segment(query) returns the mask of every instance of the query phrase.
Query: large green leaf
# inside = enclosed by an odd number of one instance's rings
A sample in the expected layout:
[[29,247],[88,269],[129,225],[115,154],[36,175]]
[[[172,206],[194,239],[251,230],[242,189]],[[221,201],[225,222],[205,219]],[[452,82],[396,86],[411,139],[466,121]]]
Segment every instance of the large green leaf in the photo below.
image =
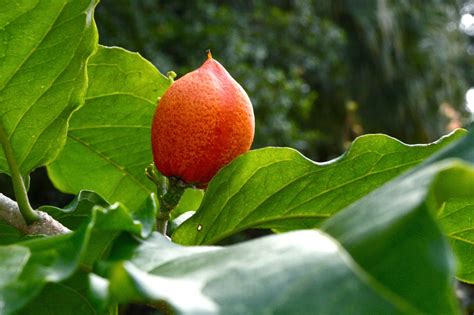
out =
[[[97,42],[97,33],[93,17],[95,1],[87,0],[19,0],[15,1],[1,1],[0,26],[0,133],[4,134],[2,144],[11,148],[14,161],[20,166],[21,173],[25,175],[35,168],[47,164],[53,160],[62,148],[66,140],[67,124],[71,113],[83,103],[87,84],[86,69],[86,61],[96,48]],[[3,150],[0,150],[0,172],[10,173]]]
[[[340,242],[348,251],[358,264],[389,289],[407,300],[421,310],[443,314],[448,313],[448,302],[455,308],[455,302],[452,297],[440,295],[437,299],[427,292],[433,290],[444,292],[453,286],[451,280],[454,276],[453,262],[438,253],[448,251],[447,243],[439,237],[437,241],[428,241],[429,235],[438,235],[439,228],[425,224],[433,220],[441,206],[450,200],[470,198],[474,195],[474,168],[465,162],[474,162],[474,134],[470,133],[467,137],[451,145],[428,161],[371,193],[364,198],[354,203],[324,223],[322,228]],[[403,277],[391,271],[395,264],[402,270],[410,269],[414,271],[411,277]],[[447,281],[434,283],[433,278],[443,273]],[[419,283],[423,290],[413,290],[413,283]],[[416,261],[411,261],[408,257],[415,257]],[[406,222],[414,223],[408,226]]]
[[[109,275],[111,297],[120,302],[139,300],[154,303],[165,300],[181,313],[191,313],[205,308],[227,314],[266,311],[270,313],[382,313],[458,314],[460,309],[454,294],[455,265],[448,243],[435,219],[438,209],[449,200],[462,200],[474,196],[474,167],[465,163],[474,161],[474,133],[449,146],[428,161],[382,186],[327,220],[321,228],[332,237],[316,232],[292,232],[227,247],[180,247],[156,235],[152,239],[141,241],[135,250],[130,250],[131,245],[124,242],[114,249],[111,257],[119,261]],[[176,293],[191,287],[194,291],[194,304],[186,304],[184,296]],[[161,288],[167,283],[173,290],[166,292]],[[130,257],[133,264],[119,262]]]
[[171,81],[159,73],[154,66],[137,54],[118,48],[99,47],[98,51],[91,58],[88,64],[89,84],[86,101],[83,107],[72,116],[66,146],[56,161],[48,167],[48,173],[53,182],[60,190],[71,193],[77,193],[83,189],[94,190],[111,203],[118,201],[131,209],[137,209],[154,190],[154,184],[145,177],[144,169],[152,160],[150,134],[151,122],[157,100],[169,86]]
[[307,159],[295,150],[282,148],[270,148],[252,151],[238,158],[220,172],[211,182],[200,208],[194,216],[181,225],[173,235],[173,241],[184,244],[211,244],[239,231],[249,228],[261,227],[283,229],[298,229],[315,227],[330,216],[412,167],[416,165],[441,148],[464,135],[465,131],[459,131],[430,145],[407,145],[385,135],[367,135],[356,139],[346,154],[331,162],[318,164]]
[[[227,247],[184,247],[174,244],[157,234],[145,241],[141,241],[135,251],[124,250],[128,254],[115,256],[118,262],[109,272],[109,296],[113,302],[141,301],[158,305],[165,300],[180,314],[213,313],[226,314],[404,314],[426,313],[435,314],[456,314],[456,307],[451,283],[452,265],[444,264],[450,257],[445,242],[436,226],[423,209],[413,209],[414,213],[425,214],[426,220],[422,222],[423,232],[413,239],[413,247],[408,246],[396,253],[412,264],[414,268],[401,268],[394,260],[387,272],[408,279],[415,278],[416,267],[438,269],[438,274],[432,276],[428,282],[411,282],[411,290],[424,300],[415,303],[398,294],[398,288],[388,288],[385,283],[377,280],[368,270],[361,267],[337,241],[325,234],[317,231],[302,231],[279,234]],[[411,253],[421,244],[434,250],[439,258],[421,265],[423,259]],[[420,222],[414,219],[403,222],[404,228],[416,227]],[[435,299],[437,308],[419,306],[428,303]],[[127,255],[132,257],[131,262],[122,262]],[[366,251],[368,257],[372,254]]]
[[[439,253],[449,253],[450,249],[447,242],[436,225],[426,223],[434,221],[434,214],[439,206],[439,202],[433,202],[431,192],[438,189],[442,182],[447,182],[451,185],[459,185],[459,191],[442,192],[436,198],[453,197],[462,197],[474,193],[474,169],[456,161],[446,161],[427,166],[411,174],[396,179],[340,212],[323,224],[322,229],[330,234],[344,246],[357,263],[388,289],[408,301],[418,309],[427,313],[448,314],[457,308],[455,298],[446,294],[454,287],[454,261]],[[410,277],[402,276],[391,268],[396,265],[401,270],[413,270]],[[433,281],[441,275],[444,277],[444,281]],[[419,290],[413,290],[413,283],[419,284]],[[455,179],[460,173],[466,176]],[[431,296],[438,291],[438,297]]]
[[[350,257],[333,239],[317,231],[301,231],[267,237],[226,248],[218,247],[182,247],[174,245],[158,235],[142,244],[134,254],[133,263],[118,264],[112,271],[110,279],[110,289],[111,297],[119,301],[128,301],[132,299],[153,302],[166,301],[177,311],[182,314],[193,314],[201,312],[212,314],[337,314],[392,314],[410,311],[410,306],[384,292]],[[151,254],[153,259],[144,259]],[[153,253],[167,253],[160,256]]]

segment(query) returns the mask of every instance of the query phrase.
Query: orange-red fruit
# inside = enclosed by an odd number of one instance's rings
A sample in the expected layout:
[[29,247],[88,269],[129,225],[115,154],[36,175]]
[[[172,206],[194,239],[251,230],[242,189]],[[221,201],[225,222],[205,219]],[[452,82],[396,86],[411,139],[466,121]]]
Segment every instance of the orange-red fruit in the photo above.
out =
[[187,74],[173,83],[160,100],[153,119],[152,128],[152,142],[154,161],[157,168],[163,175],[177,177],[189,183],[204,187],[220,169],[239,155],[249,150],[254,136],[254,116],[252,107],[249,97],[243,89],[230,75],[220,63],[213,59],[209,53],[208,60],[198,69]]

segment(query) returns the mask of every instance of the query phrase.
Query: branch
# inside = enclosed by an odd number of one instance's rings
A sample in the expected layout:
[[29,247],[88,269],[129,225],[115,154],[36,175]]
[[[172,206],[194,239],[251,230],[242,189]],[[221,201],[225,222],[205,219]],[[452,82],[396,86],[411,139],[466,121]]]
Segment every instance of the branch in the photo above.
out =
[[31,224],[27,225],[20,211],[17,203],[6,196],[0,193],[0,219],[19,230],[26,235],[51,235],[64,234],[70,232],[70,230],[45,212],[39,211],[34,211],[39,215],[39,219]]

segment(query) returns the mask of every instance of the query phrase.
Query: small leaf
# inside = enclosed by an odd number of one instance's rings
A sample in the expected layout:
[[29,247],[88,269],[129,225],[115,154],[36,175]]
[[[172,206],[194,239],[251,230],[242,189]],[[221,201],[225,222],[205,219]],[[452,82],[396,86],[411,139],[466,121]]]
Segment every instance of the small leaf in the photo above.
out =
[[88,191],[84,190],[79,192],[69,204],[63,208],[60,208],[52,206],[41,206],[39,210],[47,212],[56,219],[71,230],[77,229],[80,225],[89,220],[92,213],[92,209],[96,206],[107,207],[110,205],[105,200],[96,193],[92,191]]
[[94,230],[92,232],[92,238],[94,241],[89,244],[82,264],[89,266],[107,254],[113,242],[122,232],[126,231],[141,237],[145,238],[152,232],[155,222],[157,207],[155,199],[153,195],[146,199],[143,205],[135,212],[131,212],[125,207],[117,203],[110,205],[97,194],[91,191],[81,191],[70,204],[63,209],[50,206],[42,206],[39,210],[46,211],[70,229],[75,229],[79,226],[91,220],[93,215],[95,216]]
[[211,244],[240,231],[251,228],[296,229],[313,228],[334,214],[422,161],[443,147],[465,135],[465,130],[458,131],[430,145],[407,145],[385,135],[367,135],[356,139],[346,154],[331,162],[318,164],[305,158],[295,150],[282,148],[269,148],[252,151],[238,158],[219,172],[210,184],[201,206],[194,216],[179,227],[173,235],[173,241],[183,244]]
[[[24,176],[37,167],[48,164],[55,159],[66,141],[67,123],[72,112],[81,106],[84,100],[87,83],[86,76],[86,61],[96,48],[97,42],[97,31],[92,17],[96,1],[86,0],[69,1],[65,0],[50,1],[46,0],[22,0],[18,1],[2,1],[0,19],[0,132],[5,132],[7,137],[5,144],[13,149],[13,158]],[[0,172],[9,173],[9,169],[2,149],[0,149]]]
[[159,73],[155,67],[140,56],[122,49],[101,46],[91,58],[88,64],[89,85],[85,105],[71,117],[66,146],[56,161],[48,167],[48,174],[56,187],[65,192],[76,193],[84,189],[95,191],[111,203],[118,201],[131,210],[137,210],[155,189],[154,185],[145,175],[145,169],[152,160],[150,132],[152,116],[156,107],[157,98],[163,94],[170,84],[169,80]]
[[190,188],[186,189],[177,206],[171,212],[171,219],[174,219],[186,212],[192,211],[196,211],[199,207],[201,203],[204,196],[204,191],[199,189],[193,189]]
[[169,222],[169,224],[168,229],[170,234],[173,234],[176,229],[180,226],[186,221],[190,219],[195,213],[195,211],[187,211],[189,212],[185,212],[173,220]]

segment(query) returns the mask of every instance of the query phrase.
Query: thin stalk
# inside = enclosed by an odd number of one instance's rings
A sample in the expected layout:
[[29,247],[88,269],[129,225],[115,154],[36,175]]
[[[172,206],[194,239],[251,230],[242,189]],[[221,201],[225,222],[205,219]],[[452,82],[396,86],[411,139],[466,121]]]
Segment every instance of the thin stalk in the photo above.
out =
[[164,209],[166,208],[162,206],[160,206],[159,212],[157,217],[156,220],[156,226],[157,232],[158,232],[163,235],[166,235],[167,231],[168,222],[170,218],[170,214],[171,210]]
[[13,186],[16,201],[18,204],[21,213],[25,220],[28,224],[32,223],[38,220],[39,218],[38,214],[34,211],[30,204],[27,193],[26,187],[18,165],[14,155],[13,149],[6,133],[2,126],[0,124],[0,142],[2,145],[5,156],[10,170],[10,174]]
[[162,234],[166,236],[168,222],[170,218],[170,214],[172,210],[176,207],[180,199],[184,192],[186,185],[181,181],[175,178],[168,178],[168,185],[167,189],[164,194],[159,197],[160,207],[159,212],[157,218],[157,231]]
[[166,236],[168,222],[170,219],[170,213],[177,205],[186,188],[191,186],[174,177],[166,177],[161,175],[152,162],[145,170],[146,176],[153,182],[154,182],[157,188],[157,196],[160,208],[156,220],[157,231]]
[[108,311],[109,315],[117,315],[118,313],[118,304],[114,304],[110,306],[109,305]]

